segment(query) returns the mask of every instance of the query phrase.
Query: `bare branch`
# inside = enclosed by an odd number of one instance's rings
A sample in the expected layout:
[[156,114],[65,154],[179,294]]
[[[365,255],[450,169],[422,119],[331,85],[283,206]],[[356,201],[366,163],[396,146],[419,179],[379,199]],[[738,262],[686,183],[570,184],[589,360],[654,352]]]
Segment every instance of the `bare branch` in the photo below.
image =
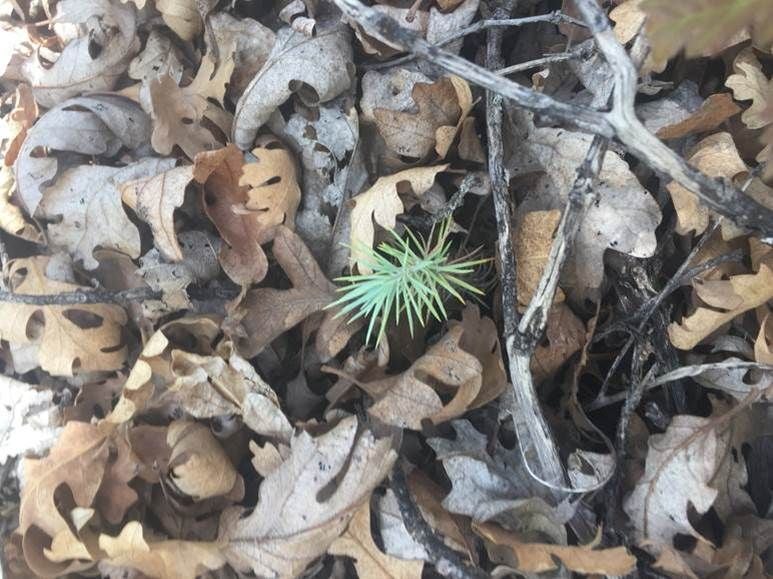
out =
[[[20,294],[7,291],[0,291],[0,302],[13,303],[40,306],[66,306],[96,304],[112,304],[127,305],[131,303],[149,300],[159,300],[163,298],[162,292],[154,290],[148,287],[142,287],[116,291],[102,289],[77,291],[52,294]],[[218,299],[232,299],[238,295],[238,290],[233,290],[229,288],[189,288],[188,292],[192,298],[205,300]]]
[[572,52],[564,52],[562,53],[551,54],[543,57],[520,63],[515,64],[498,70],[496,70],[496,74],[503,76],[542,66],[549,63],[562,62],[576,58],[578,55]]

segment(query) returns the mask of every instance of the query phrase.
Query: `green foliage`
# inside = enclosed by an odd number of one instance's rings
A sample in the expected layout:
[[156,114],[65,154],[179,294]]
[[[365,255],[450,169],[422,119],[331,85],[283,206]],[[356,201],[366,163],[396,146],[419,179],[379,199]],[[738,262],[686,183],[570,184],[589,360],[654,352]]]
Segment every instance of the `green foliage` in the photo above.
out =
[[486,259],[469,260],[469,256],[450,261],[451,243],[449,239],[451,221],[447,220],[426,239],[407,230],[408,239],[403,238],[391,229],[390,233],[393,238],[390,243],[383,242],[375,249],[365,246],[360,247],[366,265],[371,269],[373,273],[344,276],[335,280],[348,284],[338,290],[343,295],[327,307],[342,307],[336,317],[352,314],[350,322],[360,318],[369,319],[366,341],[368,343],[379,320],[376,344],[382,339],[391,314],[396,324],[405,315],[412,335],[416,323],[424,325],[431,315],[440,321],[448,318],[441,293],[446,292],[464,304],[463,292],[482,295],[483,291],[464,281],[462,277],[475,271],[477,266],[490,260]]
[[683,47],[688,57],[695,57],[721,49],[727,42],[744,29],[749,28],[752,36],[760,46],[769,46],[773,39],[773,0],[644,0],[640,6],[647,16],[647,34],[651,42],[654,58],[658,61],[669,59]]

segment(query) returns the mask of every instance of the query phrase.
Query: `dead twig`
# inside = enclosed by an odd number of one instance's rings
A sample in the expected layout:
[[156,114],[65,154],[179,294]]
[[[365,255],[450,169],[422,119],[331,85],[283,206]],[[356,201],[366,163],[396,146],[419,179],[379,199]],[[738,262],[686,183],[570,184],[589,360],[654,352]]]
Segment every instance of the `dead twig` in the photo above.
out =
[[402,519],[408,532],[414,540],[423,546],[432,563],[439,574],[456,579],[480,579],[490,577],[487,573],[462,561],[458,553],[446,545],[434,532],[422,516],[410,493],[405,474],[398,464],[394,469],[391,476],[391,487],[396,497]]
[[562,62],[579,57],[575,52],[564,52],[544,56],[544,57],[521,63],[514,64],[504,68],[496,70],[496,74],[504,76],[542,66],[549,63]]
[[634,107],[637,85],[637,72],[627,53],[614,36],[605,13],[595,0],[577,0],[577,7],[593,35],[599,48],[613,71],[615,79],[612,111],[601,112],[584,107],[570,105],[508,80],[463,58],[446,52],[431,44],[390,17],[362,4],[359,0],[333,0],[345,15],[365,29],[371,35],[399,45],[417,56],[424,58],[452,73],[512,101],[517,105],[537,113],[546,119],[574,129],[604,137],[618,139],[626,149],[649,167],[697,194],[705,206],[731,219],[740,225],[760,231],[767,235],[773,234],[773,211],[747,196],[730,183],[712,178],[688,165],[687,162],[646,129],[636,116]]
[[[145,287],[117,291],[101,289],[76,291],[53,294],[20,294],[7,291],[0,291],[0,302],[40,306],[66,306],[96,304],[114,304],[123,305],[150,300],[159,300],[163,298],[162,292]],[[238,295],[238,290],[229,288],[189,288],[188,292],[191,298],[201,300],[232,299]]]

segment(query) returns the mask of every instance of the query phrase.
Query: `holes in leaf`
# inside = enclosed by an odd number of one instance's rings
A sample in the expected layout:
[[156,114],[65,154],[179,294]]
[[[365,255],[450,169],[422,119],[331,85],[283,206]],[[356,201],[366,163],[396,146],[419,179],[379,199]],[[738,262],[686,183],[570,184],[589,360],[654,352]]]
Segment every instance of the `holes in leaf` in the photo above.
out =
[[82,330],[97,328],[101,326],[104,320],[101,316],[85,310],[77,309],[68,309],[63,312],[64,317]]

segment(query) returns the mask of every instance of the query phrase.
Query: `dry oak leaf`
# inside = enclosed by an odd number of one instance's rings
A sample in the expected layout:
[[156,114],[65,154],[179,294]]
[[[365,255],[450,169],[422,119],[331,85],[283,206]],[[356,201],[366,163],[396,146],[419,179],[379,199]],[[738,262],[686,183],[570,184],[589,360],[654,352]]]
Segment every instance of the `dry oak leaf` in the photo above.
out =
[[[574,247],[561,276],[561,286],[568,295],[577,299],[595,296],[604,276],[604,253],[609,249],[637,257],[650,257],[656,249],[655,230],[662,217],[659,206],[630,170],[628,164],[616,153],[609,151],[605,155],[598,183],[595,188],[599,200],[588,209]],[[581,164],[591,140],[590,136],[561,129],[535,127],[532,115],[518,111],[512,117],[518,121],[514,128],[515,147],[507,163],[511,176],[528,178],[530,192],[518,208],[515,223],[519,223],[530,211],[562,209],[576,176],[576,167]]]
[[195,501],[228,494],[237,483],[239,476],[224,450],[207,425],[188,421],[174,421],[169,425],[167,433],[167,444],[173,450],[169,462],[169,477],[176,487]]
[[193,178],[194,170],[192,165],[173,168],[156,175],[126,182],[120,186],[122,200],[137,213],[138,217],[150,226],[153,236],[155,245],[164,257],[171,261],[181,261],[184,257],[175,233],[174,211],[183,204],[186,187]]
[[231,51],[225,51],[215,72],[216,63],[210,54],[205,55],[191,84],[184,87],[179,87],[176,80],[168,74],[163,74],[149,80],[147,85],[149,96],[149,112],[153,120],[153,129],[151,143],[154,149],[161,154],[170,154],[177,144],[191,160],[197,153],[207,150],[216,149],[222,146],[220,141],[213,132],[212,124],[225,134],[231,131],[231,119],[229,114],[211,103],[208,99],[216,100],[222,104],[226,89],[234,64]]
[[358,576],[379,579],[418,579],[422,576],[423,561],[401,559],[384,553],[378,547],[374,541],[371,532],[371,513],[370,504],[367,500],[356,512],[350,522],[345,533],[335,540],[327,551],[332,555],[345,556],[353,559]]
[[[275,339],[313,314],[320,311],[335,299],[336,288],[325,276],[309,250],[298,235],[281,225],[276,228],[273,246],[273,254],[292,284],[292,289],[257,288],[249,291],[243,300],[225,322],[227,330],[232,336],[240,354],[247,358],[254,357]],[[340,318],[335,319],[335,310],[327,310],[317,333],[317,341],[323,339],[335,342],[342,348],[348,340],[338,340],[338,331],[349,337],[359,326],[347,323]],[[317,351],[327,351],[326,345],[317,343]]]
[[293,231],[295,224],[295,214],[301,199],[301,193],[295,161],[291,153],[275,138],[259,138],[258,147],[251,151],[256,160],[243,166],[239,186],[248,186],[247,200],[244,204],[244,211],[254,212],[257,225],[260,229],[268,231],[281,223]]
[[441,159],[447,154],[462,123],[472,108],[472,95],[468,83],[455,75],[442,78],[431,84],[418,82],[413,85],[412,96],[418,111],[414,112],[381,108],[375,108],[373,112],[378,129],[389,147],[398,154],[418,158],[422,158],[434,150]]
[[[547,211],[534,211],[525,214],[515,232],[515,251],[516,261],[518,265],[516,279],[518,300],[521,306],[525,306],[529,304],[539,284],[551,250],[554,234],[561,217],[561,213],[558,209]],[[555,297],[554,302],[562,302],[565,298],[563,291],[558,287]]]
[[55,546],[49,541],[56,541],[58,546],[67,544],[73,559],[92,560],[90,550],[72,531],[69,522],[58,510],[55,494],[59,487],[66,486],[71,493],[74,507],[85,509],[91,508],[101,486],[110,452],[109,443],[102,431],[95,425],[78,422],[69,422],[47,457],[42,459],[26,459],[23,464],[24,475],[19,514],[19,531],[23,536],[22,542],[27,563],[38,576],[49,577],[63,575],[70,569],[83,569],[85,565],[71,561],[55,561],[47,556]]
[[[729,133],[722,132],[711,135],[700,141],[692,150],[688,156],[688,162],[694,167],[715,178],[724,178],[731,181],[736,176],[747,171],[747,167],[740,157],[732,137]],[[667,186],[677,213],[678,221],[675,231],[681,235],[685,235],[693,231],[697,234],[703,233],[708,226],[711,212],[703,206],[696,195],[677,183],[671,182]],[[724,227],[723,234],[727,237]]]
[[[273,112],[295,92],[307,105],[311,106],[331,100],[349,88],[353,74],[352,55],[348,29],[341,24],[310,38],[289,28],[282,28],[277,35],[276,42],[266,63],[247,87],[237,103],[233,124],[232,141],[243,150],[251,148],[258,129],[266,123]],[[306,85],[314,90],[309,91]]]
[[[347,417],[326,434],[316,437],[301,431],[293,437],[289,457],[264,478],[260,486],[258,503],[248,515],[242,508],[230,508],[222,514],[218,540],[229,563],[240,572],[253,571],[257,576],[296,577],[315,559],[324,553],[343,532],[360,505],[369,500],[373,490],[389,473],[397,456],[389,438],[377,438],[367,429],[358,434],[358,423],[355,417]],[[319,495],[324,488],[326,499],[320,503]]]
[[118,188],[118,184],[137,179],[151,177],[174,167],[175,159],[146,158],[122,168],[94,165],[83,165],[67,170],[46,192],[37,212],[40,216],[53,221],[47,228],[50,244],[67,250],[74,259],[82,260],[85,268],[90,270],[97,268],[99,264],[92,253],[98,247],[119,251],[135,259],[139,257],[141,245],[139,232],[127,215],[121,203],[121,193]]
[[396,225],[396,216],[403,213],[404,205],[398,194],[412,193],[416,196],[421,196],[432,187],[437,174],[447,169],[448,164],[431,167],[423,167],[404,170],[392,175],[381,177],[366,191],[359,194],[352,200],[350,240],[351,253],[350,260],[351,266],[357,265],[359,272],[364,274],[372,272],[366,263],[367,258],[362,248],[373,248],[375,236],[374,221],[386,229],[394,229]]
[[711,486],[719,465],[723,449],[727,442],[716,431],[716,419],[684,415],[677,415],[672,420],[665,433],[650,436],[645,472],[630,495],[625,499],[624,510],[632,520],[638,540],[650,538],[669,545],[676,534],[683,534],[702,539],[687,517],[691,506],[700,514],[705,513],[714,503],[719,493],[718,489]]
[[85,33],[69,41],[54,63],[45,67],[37,55],[33,55],[23,66],[24,75],[33,89],[36,100],[43,106],[52,107],[69,98],[87,92],[110,91],[127,68],[130,60],[139,49],[139,41],[136,35],[137,22],[134,7],[107,0],[62,0],[57,5],[57,13],[53,23],[73,24]]
[[125,525],[118,536],[114,537],[104,534],[99,535],[99,548],[108,555],[104,561],[115,567],[127,567],[136,570],[144,576],[156,579],[194,579],[206,570],[213,571],[223,566],[226,562],[216,543],[176,540],[149,541],[145,540],[141,522],[131,521]]
[[245,206],[248,201],[248,187],[239,184],[245,163],[242,152],[233,144],[215,151],[198,153],[194,160],[194,179],[203,185],[202,200],[205,213],[214,224],[226,244],[220,250],[219,258],[224,271],[236,283],[245,286],[260,282],[265,276],[268,269],[268,261],[261,245],[271,240],[274,231],[264,229],[259,222],[257,213],[234,210]]
[[647,14],[646,31],[652,46],[653,57],[657,61],[667,60],[684,48],[687,56],[691,58],[708,54],[723,48],[745,29],[750,28],[752,37],[758,46],[769,46],[773,40],[773,5],[767,0],[682,0],[678,2],[667,0],[645,0],[641,5],[641,9]]
[[597,550],[594,545],[572,546],[527,542],[518,534],[491,523],[473,523],[474,530],[486,540],[496,545],[506,547],[514,558],[511,566],[522,573],[540,573],[557,570],[560,566],[570,571],[583,574],[597,574],[611,576],[621,576],[633,572],[636,567],[636,559],[624,546]]
[[[119,306],[101,304],[70,306],[41,306],[4,303],[0,305],[0,338],[16,345],[35,345],[39,348],[38,357],[41,368],[54,376],[72,376],[74,372],[110,371],[120,369],[126,360],[127,350],[123,342],[122,327],[127,321],[125,311]],[[23,294],[44,295],[73,292],[87,289],[76,285],[51,279],[45,273],[50,258],[40,256],[13,260],[8,266],[9,285],[12,291]]]
[[74,152],[90,156],[114,156],[124,147],[134,150],[144,146],[149,139],[151,128],[150,120],[137,103],[116,95],[92,95],[69,100],[46,112],[29,131],[17,158],[14,168],[20,198],[30,215],[34,215],[45,191],[45,187],[66,167],[60,166],[56,157],[37,155],[38,150]]
[[680,121],[661,128],[655,134],[662,139],[675,139],[698,133],[714,130],[728,119],[736,114],[742,109],[734,103],[729,93],[717,93],[711,95],[701,104],[699,108]]
[[751,101],[751,105],[742,113],[741,118],[744,124],[751,129],[758,129],[767,125],[771,121],[765,118],[764,112],[767,106],[768,88],[770,81],[762,71],[762,67],[752,47],[747,47],[738,54],[733,62],[734,73],[728,77],[724,85],[733,91],[734,98],[739,101]]
[[130,63],[128,70],[130,78],[146,82],[158,76],[167,75],[179,82],[182,77],[184,70],[179,49],[174,44],[168,36],[160,29],[154,28],[150,32],[143,49]]
[[695,280],[693,284],[696,294],[704,305],[699,305],[693,313],[683,318],[680,323],[674,322],[669,325],[668,332],[671,342],[677,349],[690,350],[721,327],[743,313],[763,305],[773,298],[773,272],[770,261],[760,263],[759,271],[755,273],[736,275],[727,280]]
[[28,131],[38,118],[39,111],[31,89],[27,84],[21,83],[16,88],[14,108],[0,120],[0,127],[2,131],[0,135],[0,142],[4,142],[3,149],[3,164],[8,167],[13,165]]
[[577,352],[583,347],[586,337],[586,329],[584,324],[564,302],[552,306],[548,314],[547,325],[544,338],[536,348],[530,364],[536,385],[552,376]]
[[[421,431],[423,420],[428,419],[435,425],[459,416],[469,409],[481,391],[483,369],[480,360],[460,347],[465,328],[460,324],[453,327],[405,372],[379,380],[357,384],[373,398],[374,402],[368,409],[368,413],[391,425]],[[444,404],[436,390],[454,396],[448,403]]]
[[95,506],[104,519],[111,524],[117,525],[123,520],[127,511],[139,498],[138,494],[128,483],[136,477],[139,471],[138,460],[131,448],[124,429],[112,431],[109,427],[103,427],[103,433],[110,434],[111,458],[108,462],[102,482],[95,500]]
[[12,203],[11,199],[16,187],[12,169],[6,166],[0,166],[0,227],[8,233],[34,243],[41,243],[42,239],[42,235],[36,227],[26,219],[20,207]]
[[757,362],[761,364],[766,364],[773,365],[773,316],[769,311],[765,316],[760,324],[760,329],[754,344],[754,357]]
[[196,0],[156,0],[155,4],[157,9],[160,13],[165,24],[177,34],[182,40],[191,41],[202,31],[202,15],[199,9],[200,2]]

